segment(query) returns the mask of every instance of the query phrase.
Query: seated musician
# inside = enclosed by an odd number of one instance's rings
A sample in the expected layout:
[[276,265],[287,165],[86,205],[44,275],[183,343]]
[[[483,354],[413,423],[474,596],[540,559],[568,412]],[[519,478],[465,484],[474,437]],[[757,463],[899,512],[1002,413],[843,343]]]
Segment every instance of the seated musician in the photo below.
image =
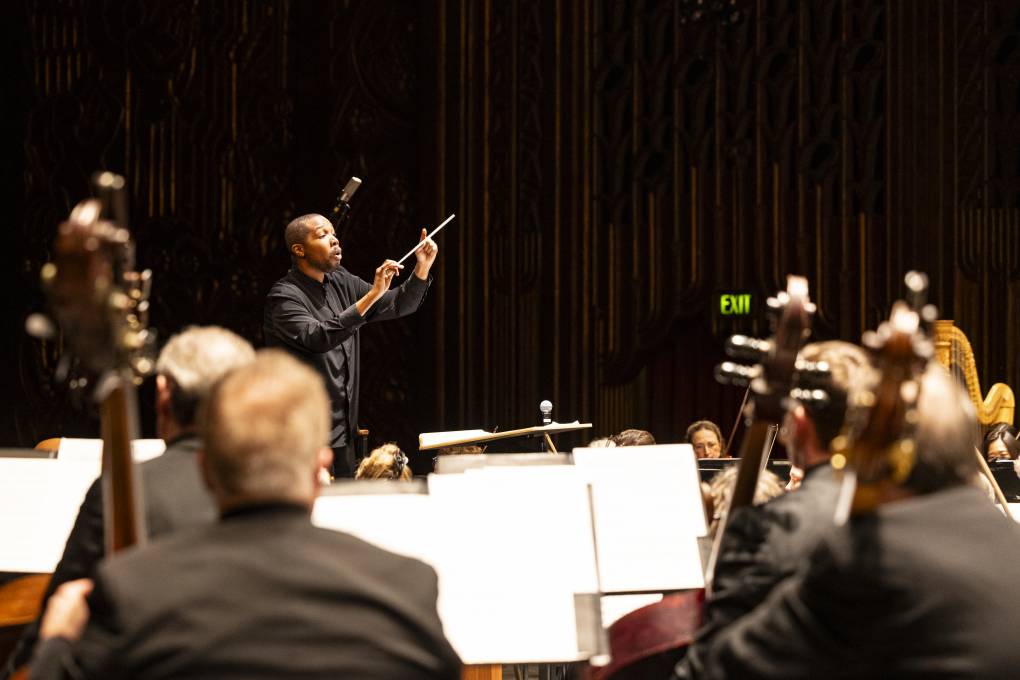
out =
[[486,447],[477,445],[455,445],[453,446],[442,447],[437,451],[437,455],[478,455],[486,453]]
[[721,432],[716,424],[707,420],[700,420],[691,424],[688,428],[685,435],[685,442],[692,443],[697,459],[716,458],[722,457],[722,436]]
[[[707,492],[710,497],[708,507],[712,510],[709,514],[710,519],[709,534],[714,535],[719,520],[729,507],[738,470],[737,465],[731,465],[713,476],[711,480],[707,485]],[[769,470],[762,470],[759,475],[753,501],[753,505],[760,505],[780,496],[786,491],[781,479]]]
[[412,476],[407,457],[396,444],[388,443],[375,449],[360,462],[355,475],[355,479],[387,479],[407,481],[411,480]]
[[985,438],[985,453],[988,461],[1003,460],[1016,460],[1020,455],[1020,442],[1017,438],[1017,431],[1013,426],[1007,423],[996,423],[988,432]]
[[200,467],[219,509],[221,521],[120,553],[99,564],[94,579],[68,582],[56,593],[43,618],[40,644],[30,670],[31,678],[212,678],[258,680],[283,678],[460,678],[460,661],[444,636],[436,608],[438,578],[432,569],[419,561],[390,553],[349,535],[312,526],[309,515],[319,489],[318,471],[329,459],[330,403],[320,376],[280,350],[264,350],[249,365],[233,371],[213,388],[204,411]]
[[587,445],[587,448],[612,448],[618,446],[613,438],[614,437],[600,437],[591,440]]
[[[680,678],[1010,678],[1020,666],[1020,647],[1015,642],[1020,593],[1001,582],[1001,565],[1020,563],[1020,527],[990,505],[969,482],[977,468],[971,438],[976,424],[972,403],[943,369],[932,365],[922,379],[918,405],[919,417],[914,434],[916,461],[903,484],[877,487],[879,505],[874,512],[852,517],[846,526],[828,531],[802,572],[778,585],[761,605],[714,636],[693,658],[689,656],[675,670]],[[806,492],[802,489],[783,498],[794,498]]]
[[826,361],[830,366],[832,399],[826,404],[807,407],[798,404],[787,414],[780,435],[792,464],[804,470],[802,483],[796,491],[785,494],[764,505],[737,509],[730,517],[717,559],[712,597],[706,601],[699,636],[687,653],[696,662],[714,635],[733,621],[755,608],[779,582],[793,574],[832,524],[838,488],[829,461],[829,446],[845,422],[847,395],[867,386],[871,375],[870,360],[862,349],[848,343],[834,341],[807,345],[800,351],[800,360],[813,362]]
[[617,447],[655,445],[656,441],[651,433],[645,430],[629,428],[612,437],[612,439]]
[[[214,383],[228,371],[254,359],[254,350],[248,342],[226,329],[210,326],[190,328],[170,338],[160,353],[156,365],[156,434],[168,444],[164,454],[140,465],[148,533],[153,538],[183,528],[214,521],[216,516],[215,504],[202,481],[197,462],[197,451],[200,445],[196,416],[200,400],[206,396]],[[87,492],[43,600],[43,605],[59,584],[76,579],[89,577],[104,553],[104,530],[102,486],[98,478]],[[10,660],[10,670],[28,661],[34,644],[37,624],[27,628],[17,651]]]

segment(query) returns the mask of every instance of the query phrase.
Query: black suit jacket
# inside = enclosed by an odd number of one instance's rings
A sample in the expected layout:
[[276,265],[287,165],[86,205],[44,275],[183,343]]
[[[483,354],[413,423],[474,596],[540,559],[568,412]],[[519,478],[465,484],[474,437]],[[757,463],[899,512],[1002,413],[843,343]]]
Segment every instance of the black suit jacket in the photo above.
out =
[[1020,527],[995,508],[980,491],[969,487],[955,488],[882,506],[874,515],[858,517],[826,538],[812,556],[810,568],[778,586],[759,607],[717,635],[698,664],[678,665],[677,674],[684,678],[1015,678],[1020,668],[1020,591],[1002,578],[1004,565],[1020,564]]
[[[163,455],[139,465],[143,489],[149,538],[156,538],[182,528],[212,523],[218,518],[215,504],[201,477],[196,456],[201,443],[197,436],[187,435],[169,443]],[[41,607],[43,612],[49,598],[59,585],[72,580],[92,577],[95,568],[104,555],[104,520],[101,479],[97,478],[87,491],[61,557],[45,593]],[[1,675],[5,675],[29,660],[38,632],[38,621],[25,631],[17,649]]]
[[712,596],[705,602],[702,625],[698,638],[688,651],[689,658],[698,655],[716,632],[752,610],[763,601],[777,584],[794,574],[807,560],[820,541],[832,528],[839,487],[832,467],[826,463],[808,470],[800,488],[759,506],[747,506],[735,510],[729,519],[720,547],[713,583]]
[[90,601],[91,620],[76,646],[58,638],[41,644],[32,665],[32,679],[75,677],[114,679],[192,678],[197,679],[359,678],[372,679],[459,678],[460,662],[444,636],[436,608],[437,576],[431,568],[416,560],[392,554],[349,535],[313,527],[306,509],[293,506],[265,506],[234,514],[211,526],[177,534],[144,548],[120,554],[100,564]]

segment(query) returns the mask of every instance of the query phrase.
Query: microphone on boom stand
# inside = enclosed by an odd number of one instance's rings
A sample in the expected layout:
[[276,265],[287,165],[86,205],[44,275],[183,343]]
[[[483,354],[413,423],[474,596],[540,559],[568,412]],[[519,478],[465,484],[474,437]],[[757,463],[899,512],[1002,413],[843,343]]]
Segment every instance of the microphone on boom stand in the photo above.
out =
[[348,220],[350,211],[350,201],[354,194],[362,184],[361,178],[356,177],[352,177],[344,187],[336,200],[335,205],[332,209],[328,217],[341,243],[344,243],[344,239],[345,233],[341,232]]

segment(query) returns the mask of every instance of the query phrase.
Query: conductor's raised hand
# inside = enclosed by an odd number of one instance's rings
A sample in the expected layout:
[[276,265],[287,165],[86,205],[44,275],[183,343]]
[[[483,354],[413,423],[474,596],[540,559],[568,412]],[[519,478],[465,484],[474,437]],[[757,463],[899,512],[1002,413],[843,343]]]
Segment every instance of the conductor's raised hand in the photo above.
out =
[[376,269],[373,284],[373,291],[378,295],[385,293],[390,287],[392,280],[399,272],[404,267],[393,260],[387,259]]
[[438,254],[438,246],[435,241],[427,236],[427,231],[423,228],[420,235],[420,242],[425,242],[415,252],[416,261],[415,272],[416,276],[422,279],[427,279],[428,273]]

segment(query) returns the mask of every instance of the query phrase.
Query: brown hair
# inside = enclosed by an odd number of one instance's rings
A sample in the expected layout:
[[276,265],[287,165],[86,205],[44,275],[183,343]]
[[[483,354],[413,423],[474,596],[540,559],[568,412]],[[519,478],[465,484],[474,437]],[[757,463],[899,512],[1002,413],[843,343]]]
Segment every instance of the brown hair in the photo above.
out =
[[875,377],[875,373],[868,355],[861,347],[842,341],[826,341],[806,345],[799,354],[798,359],[803,361],[828,363],[830,376],[827,388],[829,400],[820,406],[805,403],[805,409],[811,416],[821,448],[828,450],[833,440],[847,424],[857,420],[860,416],[853,405],[855,395],[869,388]]
[[409,481],[412,477],[407,457],[394,443],[387,443],[373,450],[369,456],[363,459],[359,465],[355,475],[355,479],[392,479],[404,481]]
[[645,430],[637,429],[626,429],[621,432],[612,438],[618,447],[652,445],[657,444],[651,433]]
[[438,455],[471,455],[484,454],[486,449],[482,446],[476,445],[457,445],[453,446],[443,447],[438,450]]
[[[709,518],[710,522],[710,533],[714,534],[718,522],[729,506],[737,476],[738,465],[730,465],[713,477],[709,483],[709,492],[711,496],[714,516]],[[759,505],[783,494],[785,490],[783,483],[778,476],[768,470],[762,470],[759,475],[753,501],[753,505]]]
[[693,423],[687,428],[685,436],[685,442],[691,443],[694,434],[702,430],[707,430],[715,433],[721,448],[724,444],[721,431],[714,422],[707,420],[700,420]]

